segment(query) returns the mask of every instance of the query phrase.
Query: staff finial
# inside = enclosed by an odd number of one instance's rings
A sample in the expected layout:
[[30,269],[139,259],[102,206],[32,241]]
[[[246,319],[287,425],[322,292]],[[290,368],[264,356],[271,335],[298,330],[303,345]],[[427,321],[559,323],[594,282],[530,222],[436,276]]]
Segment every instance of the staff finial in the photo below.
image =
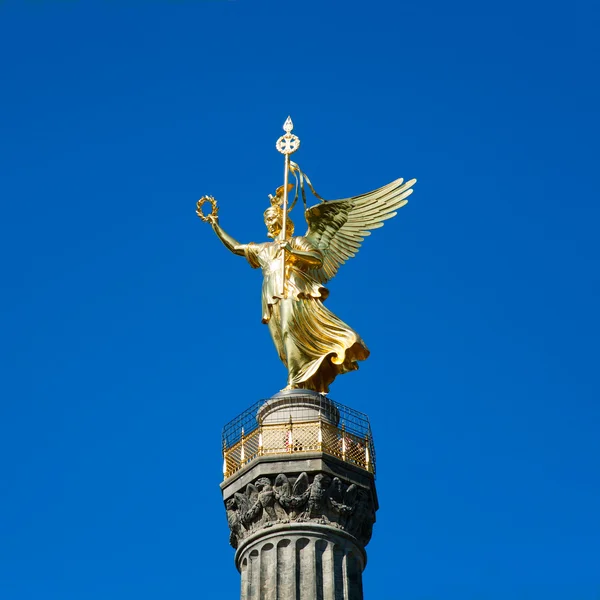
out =
[[278,151],[286,156],[286,160],[289,155],[297,151],[300,145],[300,139],[295,135],[291,133],[294,126],[290,116],[288,116],[283,126],[283,129],[286,133],[277,140],[276,147]]
[[[282,207],[282,223],[280,236],[279,240],[286,241],[286,225],[288,209],[288,182],[290,162],[289,156],[293,153],[297,151],[300,145],[300,139],[295,135],[291,133],[293,129],[293,123],[290,116],[288,116],[282,128],[286,133],[277,140],[276,149],[285,156],[284,167],[283,204]],[[285,263],[285,250],[282,249],[281,257],[282,265],[282,280],[281,297],[286,298]]]

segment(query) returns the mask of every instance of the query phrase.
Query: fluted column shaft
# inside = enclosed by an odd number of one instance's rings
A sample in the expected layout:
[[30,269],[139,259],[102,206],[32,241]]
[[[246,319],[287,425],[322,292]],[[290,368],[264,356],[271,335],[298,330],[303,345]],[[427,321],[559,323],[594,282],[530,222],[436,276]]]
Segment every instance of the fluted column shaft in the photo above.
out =
[[322,531],[301,530],[267,533],[241,547],[236,556],[236,562],[241,574],[241,600],[362,600],[362,572],[364,568],[364,555],[350,539],[323,528]]

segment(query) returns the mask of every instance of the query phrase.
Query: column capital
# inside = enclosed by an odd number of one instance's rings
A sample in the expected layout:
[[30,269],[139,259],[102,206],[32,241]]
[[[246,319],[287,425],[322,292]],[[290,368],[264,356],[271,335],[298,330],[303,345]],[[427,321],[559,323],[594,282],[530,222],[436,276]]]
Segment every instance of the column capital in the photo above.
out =
[[[317,524],[341,532],[351,538],[360,549],[367,545],[371,537],[377,505],[373,479],[358,482],[347,470],[323,469],[309,470],[312,461],[295,461],[295,469],[289,469],[289,462],[275,475],[261,473],[260,463],[236,486],[231,486],[224,490],[224,498],[230,532],[230,543],[235,549],[249,537],[256,539],[262,530],[266,533],[277,525],[294,525],[293,529],[301,528],[305,524]],[[306,470],[297,472],[302,465]],[[273,464],[268,470],[272,473]]]

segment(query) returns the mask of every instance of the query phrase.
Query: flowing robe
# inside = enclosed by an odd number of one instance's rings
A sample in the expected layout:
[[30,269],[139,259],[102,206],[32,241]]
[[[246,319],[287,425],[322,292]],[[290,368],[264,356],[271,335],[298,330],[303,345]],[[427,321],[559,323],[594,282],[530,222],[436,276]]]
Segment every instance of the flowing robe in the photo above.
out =
[[[358,369],[357,361],[367,359],[369,351],[359,335],[324,306],[323,302],[329,294],[328,290],[311,276],[311,265],[301,258],[285,252],[286,270],[286,299],[281,298],[282,280],[282,264],[279,246],[275,241],[257,244],[251,243],[246,246],[245,255],[252,268],[261,268],[263,273],[262,300],[262,322],[267,324],[280,358],[288,370],[288,388],[310,389],[320,392],[328,392],[330,384],[338,374]],[[293,249],[306,252],[320,253],[305,237],[294,237],[288,241]]]

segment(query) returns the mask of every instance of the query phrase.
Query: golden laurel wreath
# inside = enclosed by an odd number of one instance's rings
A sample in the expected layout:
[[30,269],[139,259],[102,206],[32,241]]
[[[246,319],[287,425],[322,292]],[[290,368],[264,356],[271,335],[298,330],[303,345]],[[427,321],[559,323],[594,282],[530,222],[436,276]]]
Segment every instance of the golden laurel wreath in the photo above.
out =
[[[218,214],[218,209],[217,202],[215,198],[211,196],[204,196],[197,202],[196,209],[196,213],[202,221],[207,222],[211,221],[210,217],[212,216],[216,217]],[[208,201],[212,206],[212,210],[210,214],[206,215],[202,212],[202,206]]]

